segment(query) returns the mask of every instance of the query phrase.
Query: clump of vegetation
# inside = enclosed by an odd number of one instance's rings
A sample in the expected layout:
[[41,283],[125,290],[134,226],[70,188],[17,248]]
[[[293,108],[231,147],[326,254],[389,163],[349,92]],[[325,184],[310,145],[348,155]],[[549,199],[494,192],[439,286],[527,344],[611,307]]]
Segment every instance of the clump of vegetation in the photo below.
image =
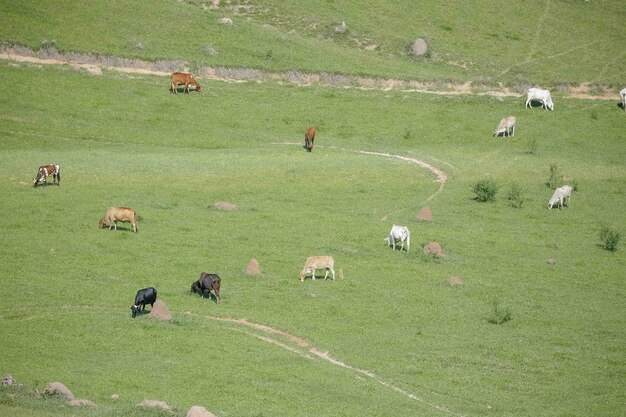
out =
[[535,154],[537,151],[537,140],[534,138],[528,142],[528,147],[526,152],[529,154]]
[[555,189],[558,187],[560,182],[562,182],[563,178],[562,174],[560,173],[559,168],[557,164],[554,163],[550,165],[549,172],[549,178],[547,184],[549,188]]
[[479,202],[491,202],[495,201],[495,197],[497,193],[498,189],[497,185],[495,181],[490,179],[482,179],[474,184],[473,191],[476,195],[475,200]]
[[525,200],[523,193],[523,187],[517,183],[513,182],[510,186],[507,192],[506,198],[511,206],[517,208],[521,208]]
[[606,250],[613,252],[617,250],[617,246],[620,239],[620,232],[606,225],[601,227],[600,233],[601,247]]
[[502,306],[499,300],[495,299],[492,302],[492,307],[488,317],[487,316],[487,321],[492,324],[502,324],[511,320],[512,318],[511,308],[508,306]]

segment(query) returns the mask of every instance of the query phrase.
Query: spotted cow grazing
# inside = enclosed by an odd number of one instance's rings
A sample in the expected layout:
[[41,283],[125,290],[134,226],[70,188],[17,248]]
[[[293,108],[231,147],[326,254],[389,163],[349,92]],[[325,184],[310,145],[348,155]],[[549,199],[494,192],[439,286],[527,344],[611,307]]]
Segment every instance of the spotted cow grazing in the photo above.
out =
[[205,296],[210,299],[211,297],[211,291],[213,291],[216,299],[216,303],[220,304],[220,297],[221,279],[218,274],[213,274],[202,272],[198,280],[193,283],[191,287],[191,292],[200,294],[204,298]]
[[172,93],[177,94],[177,89],[179,85],[184,85],[184,92],[189,94],[189,86],[194,86],[196,92],[200,92],[201,88],[200,84],[196,81],[190,73],[176,72],[171,74],[171,85],[170,89]]
[[36,187],[40,183],[42,183],[44,187],[47,185],[47,177],[52,176],[53,178],[53,184],[60,185],[60,179],[61,181],[60,172],[60,166],[57,164],[48,164],[48,165],[39,166],[37,174],[33,181],[33,187]]
[[313,148],[315,135],[317,130],[313,127],[309,127],[311,128],[308,128],[305,134],[305,143],[304,148],[309,152],[311,152]]

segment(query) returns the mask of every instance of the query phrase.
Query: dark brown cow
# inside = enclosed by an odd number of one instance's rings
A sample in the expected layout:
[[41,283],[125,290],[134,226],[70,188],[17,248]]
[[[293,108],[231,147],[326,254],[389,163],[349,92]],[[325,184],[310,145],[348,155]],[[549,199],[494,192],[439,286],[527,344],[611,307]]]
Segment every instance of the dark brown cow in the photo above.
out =
[[175,72],[171,74],[171,92],[177,95],[177,89],[178,85],[184,85],[184,92],[189,94],[189,86],[192,85],[195,87],[195,91],[200,92],[201,88],[200,84],[196,81],[190,73]]
[[47,176],[53,176],[53,184],[56,184],[60,186],[60,166],[57,164],[49,164],[47,165],[39,166],[37,174],[33,182],[33,187],[36,187],[38,183],[42,182],[44,187],[46,186],[47,182]]
[[313,148],[315,135],[317,130],[313,127],[309,127],[311,128],[308,128],[305,134],[305,143],[304,148],[309,152],[311,152]]
[[210,300],[211,294],[212,289],[216,298],[216,303],[220,303],[220,296],[221,278],[216,274],[211,274],[204,272],[202,272],[198,281],[194,282],[191,287],[191,291],[199,294],[203,297],[206,295]]

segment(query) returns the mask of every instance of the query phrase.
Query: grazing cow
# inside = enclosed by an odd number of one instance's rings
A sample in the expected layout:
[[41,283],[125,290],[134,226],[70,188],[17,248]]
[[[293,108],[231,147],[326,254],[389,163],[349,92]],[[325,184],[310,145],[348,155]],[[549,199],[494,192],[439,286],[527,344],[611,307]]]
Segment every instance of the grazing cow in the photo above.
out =
[[193,283],[191,287],[191,292],[200,294],[203,297],[211,298],[211,290],[213,291],[216,299],[216,303],[220,303],[220,298],[221,278],[216,274],[210,274],[202,271],[198,280]]
[[564,185],[561,187],[557,188],[554,192],[548,203],[548,208],[551,210],[554,204],[558,203],[559,210],[564,206],[564,199],[567,198],[568,206],[569,208],[572,191],[572,187],[568,185]]
[[620,95],[622,107],[623,110],[626,111],[626,88],[625,88],[620,91]]
[[109,224],[109,231],[114,227],[117,231],[117,222],[131,222],[131,231],[137,232],[136,219],[136,213],[134,209],[126,207],[110,207],[105,214],[103,218],[100,219],[99,224],[99,229],[104,228],[105,224]]
[[152,308],[157,298],[157,291],[154,287],[150,287],[139,290],[136,294],[134,303],[131,307],[131,314],[133,318],[138,314],[145,310],[145,305],[150,304]]
[[317,130],[313,127],[309,127],[311,128],[308,128],[305,134],[305,141],[304,148],[309,152],[311,152],[313,148],[315,135]]
[[399,226],[394,224],[391,229],[389,235],[386,239],[388,246],[392,246],[395,251],[396,242],[401,242],[401,251],[403,250],[405,242],[407,245],[407,252],[411,251],[410,250],[410,232],[408,228],[404,226]]
[[39,166],[37,174],[33,182],[33,187],[36,187],[38,183],[42,182],[44,187],[47,185],[47,176],[53,176],[53,184],[56,184],[60,186],[60,166],[57,164],[49,164],[47,165]]
[[514,136],[515,126],[516,122],[516,118],[513,116],[509,116],[502,119],[501,120],[498,126],[495,130],[493,136],[497,136],[501,134],[504,136]]
[[334,261],[333,257],[329,256],[311,256],[306,259],[303,269],[300,274],[300,281],[303,282],[305,278],[305,276],[310,274],[313,280],[315,280],[315,273],[316,269],[325,269],[325,273],[324,280],[326,280],[330,271],[332,275],[332,280],[335,281]]
[[189,86],[192,85],[195,87],[195,91],[200,92],[201,88],[200,84],[196,81],[190,73],[175,72],[171,74],[171,92],[177,95],[177,89],[178,85],[184,85],[184,92],[189,94]]
[[550,92],[551,91],[537,88],[529,88],[528,90],[526,104],[525,103],[526,108],[530,107],[533,100],[538,101],[542,103],[542,107],[551,111],[554,109],[554,104],[551,98]]

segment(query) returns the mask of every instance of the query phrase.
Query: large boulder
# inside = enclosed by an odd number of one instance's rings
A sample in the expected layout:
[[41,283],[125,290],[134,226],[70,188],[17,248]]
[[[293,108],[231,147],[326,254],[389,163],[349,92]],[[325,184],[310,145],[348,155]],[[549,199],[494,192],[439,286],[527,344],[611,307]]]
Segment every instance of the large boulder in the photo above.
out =
[[428,52],[428,46],[425,40],[421,38],[417,38],[412,44],[410,48],[410,51],[411,55],[418,57],[426,56]]
[[59,382],[50,382],[43,391],[43,395],[56,395],[64,397],[69,400],[73,400],[75,398],[73,394],[63,383]]
[[136,405],[137,407],[150,408],[156,408],[164,410],[171,411],[171,408],[166,402],[158,400],[151,400],[145,399]]
[[199,406],[192,406],[189,410],[186,415],[186,417],[216,417],[213,413],[209,412],[206,408]]
[[15,384],[15,381],[11,374],[7,374],[3,376],[2,381],[2,385],[5,386],[11,385]]

